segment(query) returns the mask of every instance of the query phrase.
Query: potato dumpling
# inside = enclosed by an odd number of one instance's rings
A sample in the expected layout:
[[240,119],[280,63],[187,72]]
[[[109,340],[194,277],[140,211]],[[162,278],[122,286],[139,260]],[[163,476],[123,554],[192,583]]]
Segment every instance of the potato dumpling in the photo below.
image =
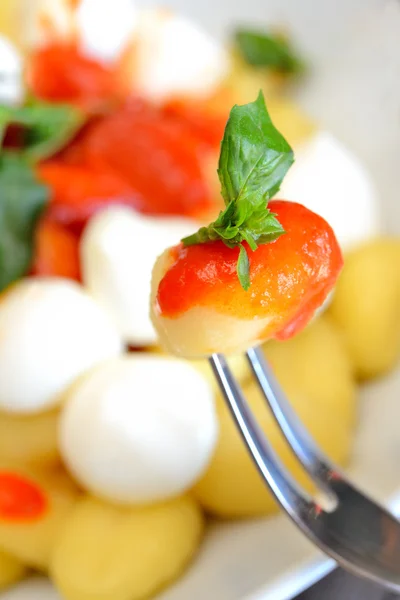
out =
[[[323,450],[337,463],[344,464],[348,459],[351,443],[356,404],[356,388],[349,363],[339,335],[327,318],[321,317],[296,338],[286,342],[271,342],[266,345],[265,351],[279,380],[299,415]],[[251,460],[225,403],[220,396],[217,406],[220,423],[220,434],[219,443],[209,469],[194,489],[195,496],[209,512],[222,517],[242,517],[266,515],[276,510],[276,504]],[[252,409],[270,441],[298,481],[310,487],[307,478],[282,437],[272,416],[255,383],[251,382],[244,389]]]
[[174,579],[179,576],[199,546],[203,530],[203,517],[194,499],[183,497],[162,504],[139,508],[120,508],[91,497],[84,497],[67,520],[54,551],[50,573],[65,600],[137,600],[147,598]]
[[0,550],[0,591],[7,587],[17,582],[23,578],[26,574],[27,570],[23,563],[16,558]]
[[[0,473],[12,473],[24,479],[42,494],[46,500],[47,504],[42,514],[36,518],[19,518],[9,519],[4,517],[0,519],[0,548],[12,554],[29,566],[45,571],[48,567],[50,555],[57,535],[73,505],[77,500],[80,494],[72,480],[59,468],[40,469],[24,466],[16,466],[11,463],[7,464],[0,462]],[[0,496],[0,514],[2,509]]]
[[202,358],[217,352],[236,354],[273,337],[286,340],[305,327],[333,288],[343,264],[342,254],[333,231],[324,219],[299,204],[286,201],[271,201],[268,208],[276,215],[286,233],[272,243],[262,244],[248,256],[251,289],[246,291],[241,284],[237,272],[239,249],[228,247],[220,240],[204,244],[178,245],[165,251],[158,259],[153,268],[151,307],[152,320],[162,345],[175,355],[187,358]]
[[264,345],[264,352],[284,390],[289,395],[291,388],[306,396],[311,407],[320,406],[327,413],[337,417],[341,424],[352,427],[355,421],[355,409],[357,390],[348,354],[340,334],[331,319],[326,314],[316,320],[298,336],[287,342],[269,342]]
[[20,415],[16,415],[0,411],[0,460],[9,461],[26,464],[44,464],[55,463],[59,456],[57,440],[57,431],[59,414],[58,410],[54,410],[34,415],[24,416]]
[[392,368],[400,356],[400,239],[381,238],[370,242],[348,254],[345,261],[345,267],[338,282],[330,310],[330,314],[343,333],[356,374],[360,379],[366,379],[381,375]]

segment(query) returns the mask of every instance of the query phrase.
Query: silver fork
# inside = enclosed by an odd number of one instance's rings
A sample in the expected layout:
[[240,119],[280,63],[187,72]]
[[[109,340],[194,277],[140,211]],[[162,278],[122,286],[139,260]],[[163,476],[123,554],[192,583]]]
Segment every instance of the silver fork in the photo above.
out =
[[384,508],[380,506],[358,490],[320,450],[295,413],[268,365],[260,348],[252,348],[247,353],[247,358],[260,388],[274,416],[288,443],[305,470],[328,500],[329,507],[324,507],[301,488],[283,465],[259,426],[248,404],[223,355],[214,354],[209,359],[218,383],[255,464],[278,502],[302,532],[317,546],[346,570],[377,583],[393,591],[400,591],[400,522]]

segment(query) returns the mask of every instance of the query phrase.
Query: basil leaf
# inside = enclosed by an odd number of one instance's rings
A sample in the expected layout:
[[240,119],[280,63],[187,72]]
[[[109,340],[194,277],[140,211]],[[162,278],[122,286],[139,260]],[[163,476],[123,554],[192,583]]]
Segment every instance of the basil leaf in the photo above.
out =
[[262,91],[256,101],[243,106],[235,106],[231,111],[222,142],[218,173],[221,184],[221,189],[226,207],[209,226],[200,228],[198,232],[182,240],[186,246],[220,240],[228,247],[240,246],[240,250],[237,267],[238,278],[243,288],[247,290],[250,285],[249,262],[246,247],[242,245],[245,241],[251,250],[255,251],[259,245],[274,241],[285,232],[275,215],[267,207],[268,200],[278,191],[284,177],[294,160],[293,150],[273,125],[267,110]]
[[6,130],[9,125],[20,125],[24,131],[24,146],[20,151],[28,160],[37,161],[48,158],[56,153],[66,145],[73,138],[84,123],[84,115],[80,110],[70,105],[52,104],[35,101],[25,106],[0,106],[0,134]]
[[32,260],[35,228],[38,220],[49,199],[49,191],[47,187],[38,182],[32,169],[23,158],[15,154],[3,154],[0,159],[0,291],[19,278],[26,274],[30,266]]
[[230,114],[222,142],[218,173],[222,189],[222,194],[226,205],[235,200],[236,210],[242,213],[240,218],[246,219],[247,213],[251,212],[254,208],[266,203],[279,189],[284,177],[294,160],[293,151],[281,134],[275,128],[268,113],[262,91],[256,101],[242,106],[234,106]]
[[239,280],[244,290],[247,291],[250,286],[250,268],[249,259],[246,250],[243,245],[240,245],[240,249],[239,256],[237,264],[237,272]]
[[258,31],[245,30],[241,29],[235,32],[235,43],[245,61],[249,64],[256,67],[266,67],[279,72],[287,74],[301,73],[304,69],[304,65],[286,39],[278,35],[268,34]]

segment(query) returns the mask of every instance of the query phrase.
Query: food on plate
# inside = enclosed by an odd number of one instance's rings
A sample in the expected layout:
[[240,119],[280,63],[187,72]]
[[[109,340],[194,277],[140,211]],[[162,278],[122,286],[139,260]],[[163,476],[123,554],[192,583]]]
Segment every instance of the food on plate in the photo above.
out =
[[144,97],[160,102],[170,98],[183,96],[206,97],[218,87],[230,71],[230,57],[224,47],[192,21],[167,9],[153,8],[141,12],[137,24],[137,28],[132,37],[132,58],[130,66],[125,62],[126,75],[130,76],[132,88]]
[[340,248],[331,227],[320,216],[293,202],[267,201],[278,191],[283,178],[293,162],[293,151],[271,122],[261,93],[255,102],[233,108],[224,134],[218,172],[226,208],[211,225],[184,239],[180,245],[167,249],[156,262],[153,272],[151,311],[153,322],[162,342],[168,350],[178,355],[192,358],[217,352],[236,353],[272,337],[283,339],[293,335],[305,326],[332,290],[343,264]]
[[[204,119],[204,130],[199,131],[185,114],[173,114],[142,99],[133,98],[110,113],[89,123],[76,140],[59,158],[62,162],[103,170],[107,177],[114,176],[125,182],[125,187],[130,186],[133,207],[141,212],[153,215],[165,215],[169,214],[196,218],[214,213],[219,203],[214,197],[206,176],[206,166],[219,144],[219,139],[204,140],[206,133],[215,127],[213,121]],[[117,196],[125,198],[121,192]]]
[[1,382],[0,399],[0,409],[19,414],[37,413],[58,404],[67,387],[80,375],[101,361],[119,354],[122,350],[121,339],[103,309],[77,284],[67,279],[55,278],[27,278],[20,281],[4,292],[0,299],[0,378]]
[[54,409],[33,415],[13,414],[7,411],[0,411],[0,459],[12,463],[18,464],[42,466],[56,464],[59,460],[60,456],[58,440],[59,409]]
[[[272,341],[264,345],[264,351],[292,405],[316,441],[332,460],[339,464],[345,464],[349,457],[355,423],[357,392],[350,361],[340,335],[330,320],[323,316],[296,337],[287,341]],[[194,489],[195,496],[206,510],[214,515],[226,518],[247,517],[269,514],[277,510],[277,506],[250,457],[224,400],[219,395],[217,402],[220,432],[218,444],[209,467]],[[276,451],[298,481],[310,489],[310,483],[285,441],[254,381],[244,386],[244,392],[256,417]],[[325,359],[329,351],[329,360]]]
[[[83,0],[76,8],[63,1],[51,2],[41,2],[31,27],[32,44],[39,48],[39,52],[57,42],[60,48],[66,48],[77,39],[77,52],[82,66],[84,59],[87,66],[86,74],[92,86],[87,85],[88,91],[96,91],[96,98],[119,88],[159,101],[182,95],[206,96],[217,87],[229,72],[230,62],[228,51],[194,22],[167,9],[159,8],[138,9],[126,0],[119,0],[115,3],[99,3],[92,0]],[[60,60],[57,71],[62,73],[64,81],[70,82],[74,76]],[[95,76],[90,80],[89,63]],[[95,86],[104,79],[104,86]],[[109,77],[117,72],[119,77]],[[58,93],[53,83],[53,91]]]
[[84,497],[76,506],[65,523],[53,553],[50,573],[56,585],[66,600],[139,600],[150,597],[178,577],[192,558],[200,543],[204,527],[202,514],[195,500],[188,497],[180,497],[165,503],[139,508],[120,508],[90,497]]
[[[71,232],[79,241],[79,236],[90,219],[98,212],[115,205],[129,206],[135,209],[141,207],[141,200],[137,192],[120,175],[103,167],[89,164],[71,164],[66,160],[60,160],[52,159],[37,165],[37,173],[40,180],[51,189],[51,199],[46,211],[46,220],[57,224]],[[80,147],[77,143],[71,148],[77,153]]]
[[79,241],[77,236],[62,225],[48,218],[42,219],[36,229],[35,242],[34,261],[32,267],[32,274],[42,276],[52,276],[66,278],[79,281],[80,277]]
[[213,391],[203,377],[190,364],[150,354],[141,354],[119,358],[105,362],[82,378],[67,394],[60,421],[60,449],[68,469],[87,490],[113,502],[125,504],[142,504],[161,501],[186,492],[205,470],[212,454],[218,434]]
[[29,56],[27,71],[27,82],[30,88],[34,90],[36,98],[45,99],[52,102],[70,102],[90,113],[96,114],[105,110],[118,99],[118,85],[114,71],[107,67],[100,64],[88,57],[83,56],[73,44],[56,42],[50,46],[40,47],[36,52]]
[[1,77],[0,82],[0,103],[9,104],[17,103],[21,101],[23,97],[22,70],[23,66],[22,59],[18,50],[11,41],[4,37],[4,35],[0,35],[0,73]]
[[[82,237],[81,248],[83,283],[88,291],[110,315],[124,341],[128,344],[139,347],[152,345],[157,342],[157,336],[150,320],[148,302],[151,290],[151,270],[156,259],[163,250],[177,239],[195,231],[198,227],[194,221],[180,217],[166,217],[150,218],[123,207],[115,207],[103,211],[91,220]],[[136,267],[133,274],[131,265],[136,262]]]
[[59,467],[39,468],[0,460],[0,488],[2,492],[0,499],[0,548],[16,557],[28,566],[44,571],[48,569],[51,555],[60,531],[69,512],[78,500],[80,493],[77,487],[66,473]]
[[363,380],[382,375],[394,367],[400,357],[400,239],[377,238],[348,254],[345,268],[339,280],[330,309],[330,313],[342,332],[357,376]]
[[27,28],[25,34],[29,44],[34,47],[47,47],[56,41],[63,42],[71,42],[77,39],[79,52],[83,55],[92,58],[97,62],[105,64],[112,62],[119,56],[130,39],[137,15],[137,8],[131,0],[115,0],[111,3],[106,1],[100,3],[95,0],[82,0],[74,3],[69,0],[35,0],[32,4],[30,19],[26,24]]
[[23,563],[16,558],[0,550],[0,591],[16,583],[25,577],[27,573],[27,570]]
[[[152,597],[183,572],[201,544],[205,512],[229,519],[269,514],[277,508],[246,452],[205,357],[214,350],[233,351],[228,360],[266,432],[297,479],[311,490],[310,483],[289,451],[255,385],[243,349],[269,338],[262,348],[294,406],[322,448],[338,463],[345,464],[350,453],[356,407],[356,375],[369,376],[393,365],[398,349],[395,268],[399,261],[398,242],[382,239],[352,252],[381,231],[377,198],[368,174],[341,143],[315,123],[289,98],[287,82],[303,72],[303,62],[287,38],[275,33],[239,28],[227,45],[213,39],[197,23],[163,8],[141,8],[130,0],[0,0],[0,41],[0,111],[2,119],[0,174],[0,588],[36,569],[49,576],[65,600],[139,600]],[[349,273],[345,268],[331,311],[320,316],[343,264],[340,246],[349,256]],[[160,344],[165,343],[190,361],[165,356]],[[151,267],[161,253],[155,269],[151,291]],[[149,316],[150,292],[154,324]],[[182,238],[182,244],[161,254]]]

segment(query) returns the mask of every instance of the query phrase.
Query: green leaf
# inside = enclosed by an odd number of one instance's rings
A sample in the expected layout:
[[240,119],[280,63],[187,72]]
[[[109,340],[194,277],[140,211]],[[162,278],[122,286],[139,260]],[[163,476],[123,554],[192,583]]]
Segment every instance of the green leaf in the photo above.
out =
[[249,263],[246,248],[242,245],[245,241],[251,250],[255,251],[259,245],[274,241],[285,232],[276,217],[268,208],[268,201],[278,191],[284,177],[294,160],[293,150],[273,125],[267,110],[262,91],[256,101],[243,106],[234,106],[230,114],[222,142],[218,173],[221,184],[221,189],[226,207],[209,226],[200,228],[196,233],[181,240],[187,246],[219,240],[229,247],[241,246],[237,268],[238,277],[244,289],[248,289],[250,285]]
[[49,189],[37,181],[33,170],[23,158],[16,154],[3,154],[0,159],[0,291],[19,278],[26,274],[30,266],[32,259],[34,240],[34,234],[37,222],[49,199]]
[[292,149],[281,134],[275,128],[268,113],[262,91],[256,101],[242,106],[234,106],[231,111],[222,142],[218,173],[225,203],[229,204],[233,199],[236,203],[236,210],[240,210],[244,220],[247,213],[255,207],[267,202],[279,189],[285,175],[294,160]]
[[245,30],[241,29],[235,32],[235,43],[245,61],[249,64],[256,67],[266,67],[279,72],[287,74],[299,73],[304,71],[304,64],[284,37],[279,35],[269,34],[259,31]]
[[237,264],[237,272],[239,280],[244,290],[247,291],[250,286],[250,268],[249,259],[246,250],[243,245],[240,245],[240,249],[239,256]]
[[6,130],[10,125],[17,125],[22,127],[24,131],[24,146],[21,150],[25,157],[34,162],[48,158],[56,153],[65,146],[73,138],[84,123],[84,114],[78,109],[70,105],[52,104],[36,101],[24,106],[0,106],[0,136],[3,137]]

